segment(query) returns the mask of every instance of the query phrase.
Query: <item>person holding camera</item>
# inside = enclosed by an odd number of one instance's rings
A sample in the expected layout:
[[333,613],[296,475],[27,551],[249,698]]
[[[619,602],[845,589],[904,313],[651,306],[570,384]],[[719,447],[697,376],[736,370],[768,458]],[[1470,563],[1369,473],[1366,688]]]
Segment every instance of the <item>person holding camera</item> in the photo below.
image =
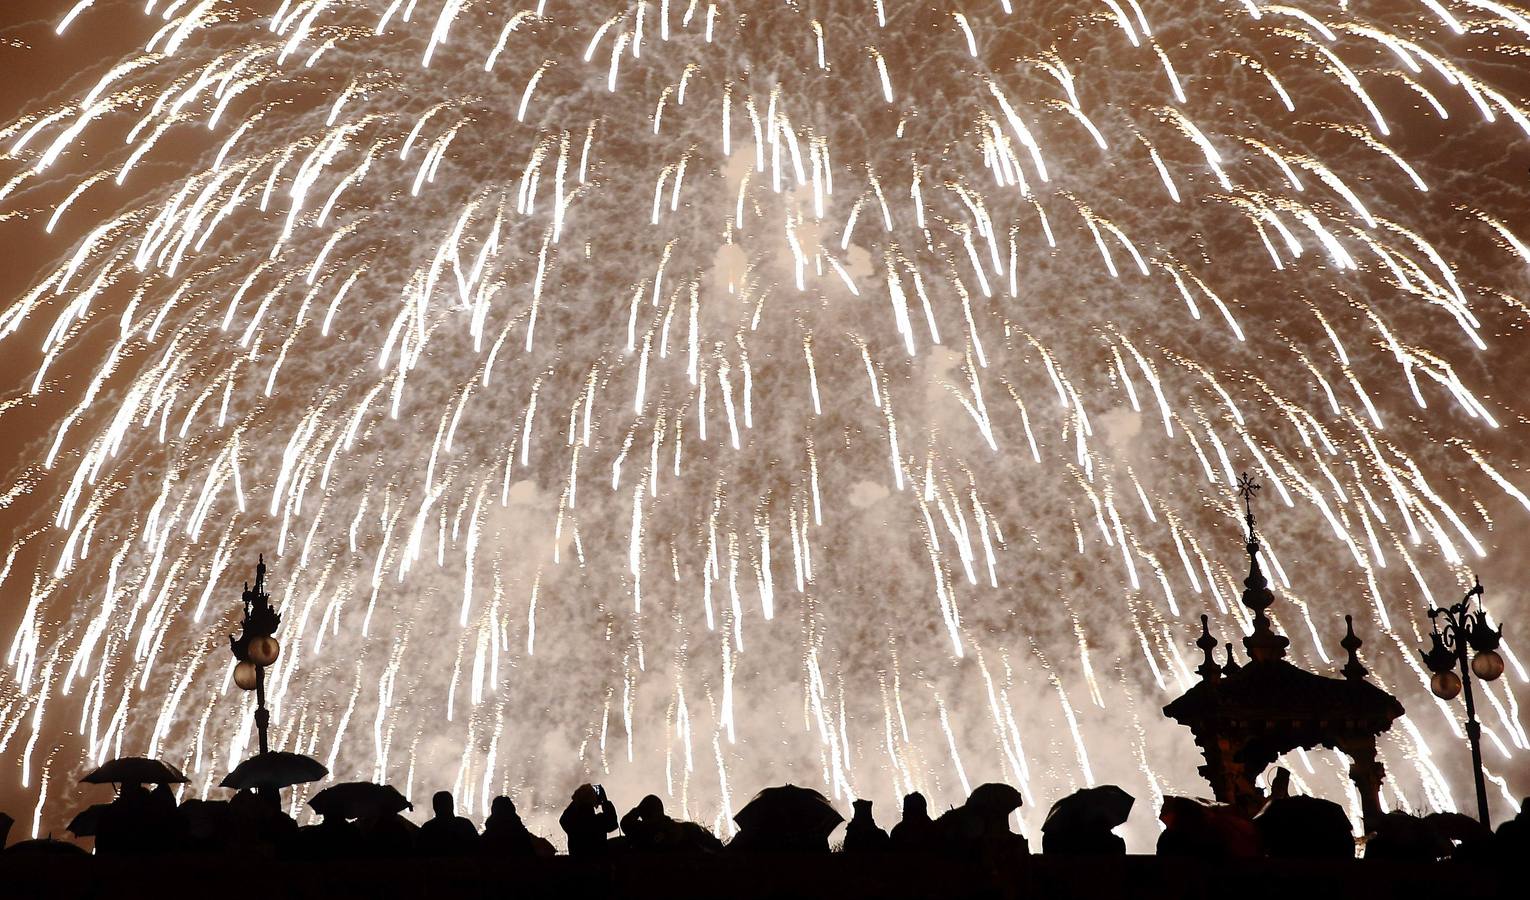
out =
[[588,859],[605,855],[608,851],[607,835],[619,827],[616,809],[601,786],[586,783],[580,785],[573,793],[570,803],[560,817],[560,825],[567,835],[569,852],[572,857]]

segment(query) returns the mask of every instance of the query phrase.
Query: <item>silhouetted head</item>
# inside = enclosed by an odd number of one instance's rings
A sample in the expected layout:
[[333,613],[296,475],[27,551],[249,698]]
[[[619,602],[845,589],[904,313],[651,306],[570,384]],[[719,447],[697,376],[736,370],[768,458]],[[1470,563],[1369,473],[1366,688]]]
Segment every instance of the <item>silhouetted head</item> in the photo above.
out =
[[1177,826],[1186,827],[1204,821],[1205,817],[1204,807],[1193,799],[1176,796],[1166,796],[1163,801],[1160,811],[1159,819],[1168,827],[1173,828]]
[[491,806],[491,815],[496,817],[511,818],[519,817],[517,811],[512,799],[505,796],[500,796],[493,799]]
[[636,808],[638,812],[644,819],[663,817],[664,811],[662,800],[655,795],[650,794],[646,796],[641,800]]
[[873,801],[866,799],[857,799],[853,801],[853,818],[870,820],[872,817],[872,811]]
[[1290,782],[1291,774],[1289,770],[1284,767],[1276,767],[1275,773],[1270,782],[1270,795],[1272,799],[1278,799],[1290,797]]
[[434,812],[437,817],[448,818],[454,816],[454,800],[452,794],[448,791],[437,791],[433,796],[432,803]]
[[998,821],[1007,818],[1009,814],[1023,805],[1023,799],[1019,791],[1007,784],[1000,782],[981,784],[972,791],[963,807],[990,821]]
[[584,806],[595,806],[599,801],[599,797],[592,785],[588,783],[583,783],[573,793],[571,798],[574,804]]
[[916,791],[905,796],[903,803],[903,815],[906,819],[910,817],[923,818],[928,818],[927,803],[926,799],[921,793]]

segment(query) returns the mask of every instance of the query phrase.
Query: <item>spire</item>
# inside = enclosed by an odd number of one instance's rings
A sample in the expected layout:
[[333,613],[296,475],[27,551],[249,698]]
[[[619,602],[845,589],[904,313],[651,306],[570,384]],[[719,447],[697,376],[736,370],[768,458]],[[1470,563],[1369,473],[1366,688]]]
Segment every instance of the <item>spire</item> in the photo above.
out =
[[1369,673],[1359,661],[1357,652],[1363,642],[1355,634],[1353,627],[1353,619],[1351,615],[1345,615],[1347,631],[1345,637],[1341,640],[1340,645],[1348,654],[1348,661],[1342,670],[1342,674],[1349,680],[1361,680]]
[[1223,667],[1224,674],[1231,675],[1242,668],[1234,657],[1234,644],[1230,641],[1224,644],[1226,655],[1226,662]]
[[1289,642],[1288,638],[1275,633],[1265,612],[1275,599],[1260,566],[1258,556],[1261,546],[1257,533],[1255,518],[1252,512],[1252,499],[1261,486],[1245,472],[1239,479],[1238,486],[1245,505],[1245,520],[1248,532],[1246,544],[1250,567],[1242,597],[1243,604],[1254,612],[1253,633],[1243,639],[1245,647],[1253,662],[1265,662],[1283,658]]
[[1204,681],[1217,681],[1221,676],[1221,668],[1215,661],[1213,652],[1219,642],[1209,634],[1209,616],[1202,614],[1201,621],[1203,632],[1196,642],[1196,646],[1202,650],[1204,657],[1202,664],[1196,670]]
[[265,585],[266,567],[262,553],[258,558],[253,587],[247,580],[244,584],[242,599],[244,606],[244,622],[246,626],[261,634],[269,636],[276,632],[281,617],[270,603],[270,597]]

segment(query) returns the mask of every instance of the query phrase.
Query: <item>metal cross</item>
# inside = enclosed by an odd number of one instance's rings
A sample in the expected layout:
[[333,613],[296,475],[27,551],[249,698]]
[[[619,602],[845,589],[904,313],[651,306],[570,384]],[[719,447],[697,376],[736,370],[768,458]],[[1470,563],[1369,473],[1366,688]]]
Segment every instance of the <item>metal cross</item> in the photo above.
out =
[[1251,502],[1256,492],[1260,489],[1260,485],[1246,472],[1238,478],[1238,492],[1245,501],[1245,521],[1248,531],[1248,547],[1251,555],[1258,551],[1258,541],[1255,532],[1255,519],[1252,511]]
[[1239,477],[1238,484],[1238,492],[1245,501],[1245,505],[1246,513],[1251,511],[1251,501],[1255,494],[1261,487],[1248,473],[1244,473]]

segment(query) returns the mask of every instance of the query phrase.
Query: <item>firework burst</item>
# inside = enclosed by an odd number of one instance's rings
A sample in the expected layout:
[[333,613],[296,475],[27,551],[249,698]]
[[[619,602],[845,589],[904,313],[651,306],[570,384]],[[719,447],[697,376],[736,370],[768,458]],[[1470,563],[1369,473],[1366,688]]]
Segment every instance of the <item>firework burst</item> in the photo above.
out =
[[[1035,806],[1085,783],[1117,780],[1144,797],[1195,789],[1189,739],[1161,724],[1157,708],[1195,679],[1182,653],[1203,610],[1229,635],[1242,627],[1235,474],[1247,468],[1269,483],[1267,555],[1295,656],[1325,670],[1351,610],[1366,622],[1368,665],[1412,710],[1384,743],[1389,807],[1453,808],[1462,783],[1425,737],[1450,738],[1454,714],[1429,700],[1416,654],[1422,610],[1494,560],[1530,510],[1513,454],[1526,436],[1525,403],[1488,356],[1525,350],[1525,193],[1458,169],[1462,152],[1530,139],[1519,66],[1530,46],[1530,14],[1475,0],[1345,4],[1139,0],[605,4],[484,0],[147,0],[148,44],[2,132],[1,209],[78,238],[0,318],[6,342],[41,341],[37,364],[13,395],[61,392],[69,405],[15,469],[2,497],[25,521],[0,573],[12,632],[0,694],[0,739],[40,817],[87,762],[128,751],[181,760],[202,794],[250,748],[253,716],[222,643],[255,552],[268,552],[286,652],[271,674],[275,746],[313,754],[336,771],[424,790],[451,785],[471,810],[511,790],[545,812],[578,780],[666,790],[677,808],[726,832],[740,793],[786,778],[885,801],[914,788],[951,802],[981,779],[1015,782]],[[1524,789],[1523,669],[1510,630],[1508,679],[1487,689],[1488,774],[1506,803]],[[1306,753],[1289,765],[1315,791],[1338,793],[1343,762]],[[80,0],[57,27],[102,13]]]

